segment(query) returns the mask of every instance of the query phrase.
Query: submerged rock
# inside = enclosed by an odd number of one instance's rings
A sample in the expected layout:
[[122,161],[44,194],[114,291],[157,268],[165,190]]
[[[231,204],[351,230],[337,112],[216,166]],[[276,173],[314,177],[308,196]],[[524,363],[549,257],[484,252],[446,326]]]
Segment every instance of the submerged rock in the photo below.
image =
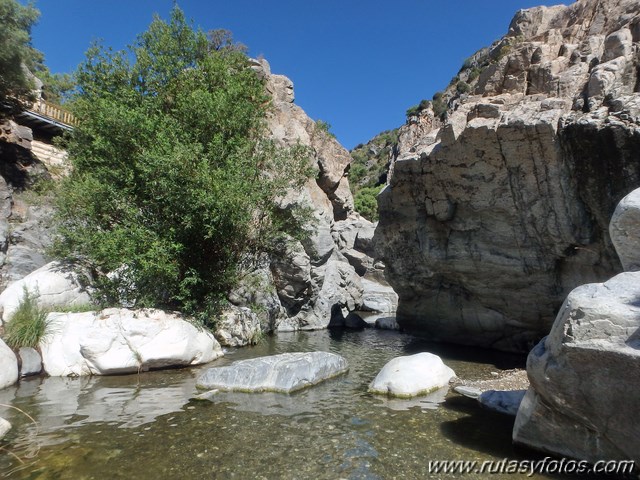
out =
[[370,385],[369,392],[403,398],[407,398],[430,393],[438,389],[449,385],[449,381],[455,377],[455,372],[443,363],[439,356],[430,353],[424,352],[413,355],[394,358],[385,365]]
[[631,459],[640,465],[640,429],[638,384],[640,380],[640,272],[625,272],[604,283],[584,285],[573,290],[561,308],[550,334],[530,352],[527,363],[527,371],[531,384],[518,412],[513,431],[513,439],[517,443],[558,455],[587,460],[592,463],[602,460]]
[[519,407],[527,390],[513,390],[509,391],[495,390],[489,390],[484,392],[483,392],[478,396],[478,400],[481,405],[487,409],[500,413],[512,416],[516,416]]
[[2,440],[10,430],[12,427],[10,423],[6,420],[0,417],[0,440]]
[[0,389],[10,386],[17,382],[18,378],[18,364],[17,359],[14,353],[1,338],[0,340]]
[[472,399],[478,399],[483,392],[478,388],[461,385],[454,387],[454,391],[459,394]]
[[21,279],[10,284],[0,295],[0,309],[2,309],[2,321],[8,322],[24,297],[25,288],[35,297],[39,306],[45,308],[85,305],[90,303],[90,297],[81,284],[78,275],[67,267],[57,262],[50,262]]
[[53,376],[105,375],[139,372],[154,369],[202,364],[222,356],[221,347],[210,332],[195,327],[180,315],[153,309],[134,310],[111,308],[104,311],[67,314],[63,313],[52,313],[47,316],[48,332],[40,344],[45,372]]
[[201,389],[217,389],[225,391],[260,392],[271,392],[290,393],[319,383],[348,371],[348,362],[342,357],[333,353],[323,352],[302,352],[300,353],[288,353],[238,361],[228,366],[210,368],[198,379],[197,387]]

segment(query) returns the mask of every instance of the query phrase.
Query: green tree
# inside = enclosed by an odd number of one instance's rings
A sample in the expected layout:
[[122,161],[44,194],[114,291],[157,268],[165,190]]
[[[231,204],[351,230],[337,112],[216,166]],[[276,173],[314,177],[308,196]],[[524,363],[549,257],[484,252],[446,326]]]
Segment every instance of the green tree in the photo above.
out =
[[270,106],[262,79],[253,71],[245,54],[234,48],[212,49],[205,33],[193,29],[176,6],[168,23],[156,17],[128,52],[115,52],[94,45],[77,73],[78,90],[71,103],[79,122],[67,145],[74,170],[62,186],[58,204],[60,237],[55,250],[59,255],[88,264],[95,272],[102,303],[133,302],[137,305],[179,309],[207,321],[218,308],[245,263],[275,245],[277,237],[301,234],[301,223],[307,220],[299,209],[280,210],[277,204],[290,188],[301,188],[310,172],[309,151],[305,148],[280,149],[265,137],[265,117]]
[[30,5],[24,6],[15,0],[0,0],[0,115],[6,115],[22,108],[25,102],[34,101],[33,93],[34,83],[25,67],[33,72],[40,68],[42,64],[43,55],[31,46],[31,29],[38,19],[39,11]]

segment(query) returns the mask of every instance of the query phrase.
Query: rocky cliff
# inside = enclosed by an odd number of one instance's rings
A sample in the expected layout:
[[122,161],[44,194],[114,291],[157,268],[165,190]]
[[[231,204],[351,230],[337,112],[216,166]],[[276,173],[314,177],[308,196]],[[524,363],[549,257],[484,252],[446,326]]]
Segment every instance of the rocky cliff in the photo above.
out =
[[[34,145],[43,145],[40,141],[34,138],[30,128],[5,120],[0,125],[0,290],[4,289],[8,283],[20,279],[48,262],[45,251],[50,243],[51,217],[52,213],[51,202],[45,183],[52,177],[49,168],[49,156],[34,152]],[[60,151],[51,146],[47,149],[56,152],[56,161],[59,161]]]
[[504,38],[470,58],[449,87],[430,104],[420,106],[400,130],[398,148],[391,166],[388,185],[379,197],[380,222],[375,241],[381,257],[387,266],[387,278],[399,295],[398,320],[403,329],[424,334],[435,339],[515,351],[526,351],[549,330],[558,309],[568,292],[580,284],[605,280],[621,269],[608,233],[608,222],[617,202],[640,183],[640,88],[638,71],[640,48],[640,9],[637,0],[580,0],[570,6],[540,7],[517,12]]
[[[295,204],[311,209],[313,220],[308,226],[309,234],[305,240],[289,242],[280,246],[280,253],[265,259],[261,267],[247,276],[238,289],[231,294],[230,299],[237,308],[249,308],[260,317],[263,330],[285,331],[326,328],[331,321],[340,324],[351,311],[362,309],[392,311],[395,307],[395,295],[384,279],[381,264],[374,264],[372,244],[374,225],[355,212],[347,174],[352,158],[333,136],[318,126],[294,101],[293,83],[287,77],[271,73],[269,64],[264,60],[254,62],[254,70],[265,79],[267,89],[272,98],[272,107],[267,124],[273,138],[282,146],[300,144],[309,148],[316,173],[301,191],[292,191],[281,203],[284,210]],[[235,314],[226,316],[222,330],[228,331],[248,322],[247,310],[242,313],[236,310]],[[227,341],[219,334],[220,341]]]

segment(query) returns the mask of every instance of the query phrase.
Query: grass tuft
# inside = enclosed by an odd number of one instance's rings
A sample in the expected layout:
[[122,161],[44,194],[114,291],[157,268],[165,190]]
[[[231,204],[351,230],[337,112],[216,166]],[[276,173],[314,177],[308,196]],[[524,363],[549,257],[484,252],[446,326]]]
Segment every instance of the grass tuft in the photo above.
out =
[[49,312],[38,305],[37,301],[38,293],[33,294],[24,286],[24,294],[17,309],[14,313],[10,320],[5,326],[5,342],[11,347],[15,349],[23,347],[30,347],[35,348],[46,333],[47,329],[47,316]]

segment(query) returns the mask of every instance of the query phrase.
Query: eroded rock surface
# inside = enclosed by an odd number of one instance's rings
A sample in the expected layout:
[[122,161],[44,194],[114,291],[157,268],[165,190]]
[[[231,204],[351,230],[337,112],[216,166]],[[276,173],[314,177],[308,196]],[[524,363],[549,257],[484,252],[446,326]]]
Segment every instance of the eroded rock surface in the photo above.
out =
[[527,371],[531,385],[518,412],[513,433],[514,441],[546,452],[595,462],[599,460],[631,459],[640,465],[640,423],[637,414],[640,408],[640,396],[636,390],[640,377],[640,272],[624,272],[603,283],[589,284],[578,287],[569,294],[558,315],[550,334],[530,352],[527,363]]
[[449,110],[440,118],[430,107],[411,117],[400,131],[397,153],[392,163],[389,184],[379,196],[380,221],[375,240],[390,283],[399,296],[398,320],[402,329],[424,334],[434,339],[514,351],[528,351],[551,327],[557,310],[570,290],[585,282],[604,281],[621,269],[608,232],[608,223],[618,201],[640,183],[640,95],[637,91],[640,19],[636,0],[610,1],[580,0],[568,6],[540,7],[518,12],[506,37],[476,54],[459,74],[460,81],[443,92]]
[[[273,107],[268,122],[272,138],[281,145],[290,147],[298,144],[309,147],[316,176],[299,191],[291,191],[280,203],[284,210],[296,205],[312,209],[313,222],[307,226],[309,236],[301,241],[290,239],[274,246],[275,252],[261,271],[268,270],[263,289],[275,292],[278,305],[274,305],[272,295],[267,303],[247,301],[246,296],[232,293],[230,300],[237,306],[272,312],[268,326],[263,323],[263,329],[279,331],[309,330],[326,328],[332,319],[346,318],[350,312],[363,308],[374,309],[381,305],[386,310],[393,309],[393,293],[386,283],[381,303],[375,304],[376,289],[374,283],[382,279],[382,265],[375,265],[372,256],[371,240],[375,226],[353,211],[353,200],[349,187],[347,174],[351,158],[348,152],[327,132],[316,124],[294,101],[293,83],[285,76],[272,74],[268,62],[261,60],[254,63],[253,69],[265,79],[267,88],[272,97]],[[364,277],[369,280],[365,303],[363,281]],[[241,289],[246,293],[248,289],[244,284]]]
[[55,309],[57,307],[70,307],[86,305],[92,303],[85,287],[87,280],[83,282],[80,276],[69,267],[58,262],[51,262],[30,273],[25,277],[10,284],[0,295],[0,308],[3,322],[8,322],[24,298],[25,288],[34,299],[41,308]]

